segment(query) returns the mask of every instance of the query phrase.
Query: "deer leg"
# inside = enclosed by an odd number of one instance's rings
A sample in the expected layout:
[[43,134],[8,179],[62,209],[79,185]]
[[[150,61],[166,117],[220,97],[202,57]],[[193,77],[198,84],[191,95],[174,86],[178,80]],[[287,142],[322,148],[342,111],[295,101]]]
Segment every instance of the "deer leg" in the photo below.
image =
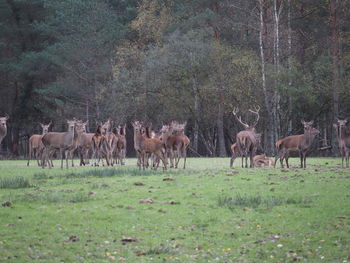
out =
[[254,168],[253,156],[253,152],[251,152],[250,155],[250,168]]
[[303,154],[304,153],[300,152],[300,162],[301,160],[300,168],[303,168]]
[[[163,166],[163,170],[167,170],[167,164],[166,164],[167,162],[166,158],[164,158],[160,152],[157,152],[155,153],[158,158],[158,159],[162,160]],[[158,167],[159,165],[159,161],[157,166]]]
[[73,162],[74,158],[74,150],[72,151],[70,151],[70,155],[72,164],[72,167],[74,167],[74,160]]
[[39,168],[41,165],[40,163],[42,154],[42,149],[38,149],[36,154],[36,158],[38,166]]
[[233,153],[230,159],[230,166],[232,169],[234,161],[234,156]]
[[183,169],[187,168],[186,167],[186,161],[187,157],[186,148],[184,148],[183,155],[184,160],[184,164]]
[[69,165],[69,155],[70,151],[65,151],[65,155],[66,165],[66,169],[68,169]]
[[279,157],[279,152],[278,151],[275,157],[274,169],[275,167],[276,169],[276,165],[278,158],[279,160],[278,155]]
[[289,168],[289,156],[286,156],[285,159],[287,168]]

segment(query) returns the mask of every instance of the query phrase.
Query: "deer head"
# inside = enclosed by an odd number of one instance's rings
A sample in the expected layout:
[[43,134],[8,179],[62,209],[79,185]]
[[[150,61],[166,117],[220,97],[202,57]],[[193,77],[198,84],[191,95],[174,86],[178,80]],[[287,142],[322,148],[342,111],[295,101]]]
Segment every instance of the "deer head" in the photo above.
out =
[[68,127],[68,131],[74,131],[77,121],[75,120],[67,120]]
[[9,117],[6,113],[5,117],[0,117],[0,128],[7,129],[7,127],[6,123],[9,118]]
[[40,123],[42,129],[42,133],[43,135],[47,133],[48,133],[50,125],[52,124],[51,120],[50,123],[46,125]]
[[321,132],[312,126],[314,122],[315,121],[306,122],[303,120],[301,120],[302,125],[303,123],[304,129],[304,133],[309,133],[313,135],[316,135],[320,133]]
[[111,121],[109,118],[103,125],[102,123],[101,130],[102,134],[104,135],[108,132],[110,131],[111,127]]

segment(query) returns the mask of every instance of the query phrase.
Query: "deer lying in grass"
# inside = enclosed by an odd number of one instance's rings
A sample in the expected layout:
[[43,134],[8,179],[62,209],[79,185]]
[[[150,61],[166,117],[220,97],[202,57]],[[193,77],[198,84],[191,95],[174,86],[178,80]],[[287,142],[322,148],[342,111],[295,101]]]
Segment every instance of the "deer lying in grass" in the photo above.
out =
[[[40,161],[42,159],[41,156],[43,152],[44,148],[44,146],[41,140],[44,135],[48,133],[49,128],[51,124],[51,121],[49,124],[45,125],[40,123],[40,125],[42,129],[42,134],[40,135],[36,135],[38,134],[33,135],[29,138],[28,153],[28,159],[27,166],[29,166],[30,161],[32,157],[33,154],[37,160],[38,166],[41,166]],[[51,165],[53,165],[52,162]]]
[[251,125],[249,125],[243,122],[241,118],[237,116],[238,110],[238,108],[234,108],[232,112],[238,121],[244,128],[244,130],[239,132],[236,136],[236,140],[238,151],[242,157],[242,168],[244,167],[243,164],[243,160],[245,157],[245,165],[246,169],[248,166],[247,162],[248,156],[250,159],[250,167],[254,167],[253,157],[256,155],[256,152],[260,142],[257,138],[257,134],[255,131],[255,127],[257,124],[260,116],[259,115],[260,107],[258,106],[253,110],[249,109],[249,111],[257,116],[255,122]]
[[342,167],[344,167],[344,161],[345,159],[346,167],[349,167],[350,144],[350,129],[346,126],[347,122],[347,120],[341,120],[337,119],[337,124],[333,124],[334,129],[335,129],[338,142],[339,149],[342,159]]
[[311,126],[313,125],[313,121],[307,122],[301,121],[304,127],[304,134],[299,135],[295,135],[289,136],[279,140],[276,142],[277,154],[275,158],[275,166],[278,159],[280,159],[281,166],[283,169],[283,161],[285,158],[286,162],[287,168],[289,168],[289,162],[288,164],[289,154],[290,151],[297,151],[299,152],[301,164],[300,165],[301,168],[306,168],[306,155],[311,147],[314,137],[320,133],[318,130]]
[[[42,137],[42,143],[44,144],[45,150],[44,148],[42,167],[44,168],[45,164],[51,157],[53,152],[57,150],[60,152],[61,158],[61,168],[63,168],[63,158],[67,159],[66,160],[66,168],[68,168],[68,161],[69,153],[72,149],[72,148],[76,146],[76,142],[78,138],[78,134],[83,132],[83,127],[75,120],[67,120],[68,126],[68,132],[50,132],[46,134]],[[51,163],[49,162],[49,168],[51,168]]]
[[117,141],[114,154],[115,155],[116,163],[117,164],[125,165],[124,158],[125,160],[126,152],[126,125],[122,126],[119,125],[114,132],[117,138]]
[[[161,160],[162,160],[163,165],[163,169],[167,170],[167,164],[166,157],[163,156],[162,151],[164,149],[164,145],[163,143],[160,139],[156,138],[149,138],[143,135],[142,132],[142,125],[140,122],[136,121],[132,123],[134,130],[134,138],[135,148],[139,153],[141,157],[141,163],[144,170],[146,166],[146,158],[148,154],[155,154],[155,156]],[[157,170],[157,166],[153,168]]]
[[254,165],[257,167],[268,166],[268,167],[273,166],[275,165],[273,164],[275,164],[273,160],[265,155],[266,154],[263,154],[259,155],[255,155],[253,158]]
[[6,125],[8,118],[9,120],[9,116],[7,115],[4,117],[0,117],[0,152],[1,150],[1,143],[4,138],[7,134],[7,123]]

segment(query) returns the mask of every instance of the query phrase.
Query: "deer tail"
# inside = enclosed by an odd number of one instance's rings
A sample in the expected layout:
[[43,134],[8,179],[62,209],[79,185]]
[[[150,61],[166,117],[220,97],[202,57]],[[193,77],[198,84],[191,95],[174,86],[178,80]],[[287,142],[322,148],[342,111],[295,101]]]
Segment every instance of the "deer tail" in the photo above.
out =
[[283,143],[283,140],[278,140],[275,144],[277,150],[281,150],[280,149]]

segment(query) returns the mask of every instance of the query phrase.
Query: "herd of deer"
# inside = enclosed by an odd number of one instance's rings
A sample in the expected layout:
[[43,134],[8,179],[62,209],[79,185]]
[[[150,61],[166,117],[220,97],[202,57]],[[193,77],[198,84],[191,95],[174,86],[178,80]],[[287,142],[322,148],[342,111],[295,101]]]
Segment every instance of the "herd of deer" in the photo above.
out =
[[[90,155],[93,160],[92,165],[99,166],[101,161],[106,160],[106,164],[112,166],[116,164],[124,165],[124,161],[126,154],[126,125],[113,128],[110,120],[104,123],[98,123],[96,133],[86,133],[87,122],[74,119],[67,121],[69,129],[65,132],[49,132],[50,123],[46,125],[42,124],[42,135],[32,135],[29,140],[28,166],[33,154],[39,166],[52,168],[53,164],[52,159],[55,152],[59,152],[61,159],[61,168],[63,168],[63,159],[66,159],[66,168],[70,157],[73,165],[74,152],[78,151],[80,159],[80,165],[90,164]],[[275,166],[278,158],[283,169],[283,161],[289,166],[288,160],[290,151],[299,151],[301,167],[306,169],[306,155],[310,148],[313,140],[320,132],[312,126],[314,121],[307,122],[301,121],[305,130],[303,134],[289,136],[279,140],[275,143],[277,152],[274,162],[264,154],[258,155],[256,153],[261,141],[261,133],[256,132],[255,127],[259,120],[260,106],[248,111],[257,117],[251,126],[243,122],[241,116],[237,116],[238,108],[234,108],[232,113],[244,129],[236,135],[236,143],[231,145],[232,155],[230,161],[231,168],[235,159],[240,156],[242,157],[242,167],[248,167],[248,157],[250,161],[250,167],[259,166]],[[167,169],[168,159],[170,160],[170,167],[178,167],[180,159],[184,158],[183,168],[186,168],[186,152],[191,140],[184,134],[186,123],[172,122],[168,125],[163,125],[158,134],[139,121],[133,121],[132,125],[134,130],[134,146],[138,159],[137,164],[140,169],[149,167],[157,169],[161,160],[163,169]],[[346,125],[348,120],[339,120],[333,126],[335,130],[342,159],[342,166],[349,167],[350,147],[350,129]],[[0,118],[0,145],[7,132],[7,122],[9,115]]]

